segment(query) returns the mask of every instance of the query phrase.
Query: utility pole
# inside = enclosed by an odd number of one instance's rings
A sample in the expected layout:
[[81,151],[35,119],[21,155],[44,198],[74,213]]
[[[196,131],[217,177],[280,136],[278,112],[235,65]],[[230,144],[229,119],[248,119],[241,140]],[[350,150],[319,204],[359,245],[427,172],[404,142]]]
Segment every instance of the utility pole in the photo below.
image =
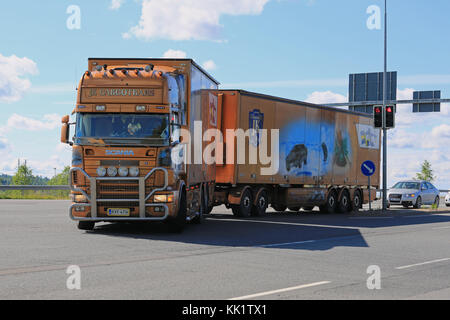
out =
[[385,0],[384,39],[384,64],[383,87],[383,165],[382,163],[383,169],[383,192],[382,209],[384,212],[387,208],[387,137],[386,118],[386,114],[385,109],[386,111],[387,91],[387,0]]

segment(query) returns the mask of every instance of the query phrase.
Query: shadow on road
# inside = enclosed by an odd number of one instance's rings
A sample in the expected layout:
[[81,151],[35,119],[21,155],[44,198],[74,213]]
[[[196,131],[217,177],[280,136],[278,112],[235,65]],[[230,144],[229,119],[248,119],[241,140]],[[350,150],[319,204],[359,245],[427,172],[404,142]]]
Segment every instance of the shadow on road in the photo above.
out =
[[281,213],[269,212],[266,216],[258,218],[238,219],[229,214],[211,214],[202,225],[188,225],[182,234],[172,234],[164,223],[120,223],[98,224],[95,230],[87,233],[95,236],[99,234],[112,237],[122,237],[160,241],[169,241],[192,244],[214,246],[245,247],[262,247],[286,249],[319,250],[328,250],[332,248],[341,246],[350,247],[369,247],[359,228],[380,228],[444,222],[450,222],[449,211],[441,211],[437,215],[429,212],[392,210],[387,214],[378,215],[365,212],[359,214],[327,215],[314,211],[286,212]]

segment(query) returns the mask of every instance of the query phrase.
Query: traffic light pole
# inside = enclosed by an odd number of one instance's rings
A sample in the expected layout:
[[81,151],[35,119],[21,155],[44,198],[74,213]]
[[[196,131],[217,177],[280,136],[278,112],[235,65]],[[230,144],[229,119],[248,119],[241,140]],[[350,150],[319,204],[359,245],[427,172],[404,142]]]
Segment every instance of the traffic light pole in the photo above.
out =
[[386,118],[386,114],[385,109],[386,111],[387,85],[387,0],[385,0],[385,15],[384,38],[384,64],[383,87],[383,160],[382,158],[383,164],[382,163],[383,171],[383,190],[382,209],[384,212],[387,208],[387,137]]

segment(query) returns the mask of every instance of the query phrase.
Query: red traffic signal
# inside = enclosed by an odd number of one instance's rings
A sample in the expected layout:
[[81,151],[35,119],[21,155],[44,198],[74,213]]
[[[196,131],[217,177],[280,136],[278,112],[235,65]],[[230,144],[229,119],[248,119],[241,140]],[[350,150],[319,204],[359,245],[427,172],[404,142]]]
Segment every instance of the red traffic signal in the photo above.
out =
[[374,110],[373,114],[374,118],[374,127],[377,128],[382,128],[383,126],[383,107],[381,106],[374,106]]
[[386,128],[394,128],[395,126],[395,111],[394,106],[386,106]]

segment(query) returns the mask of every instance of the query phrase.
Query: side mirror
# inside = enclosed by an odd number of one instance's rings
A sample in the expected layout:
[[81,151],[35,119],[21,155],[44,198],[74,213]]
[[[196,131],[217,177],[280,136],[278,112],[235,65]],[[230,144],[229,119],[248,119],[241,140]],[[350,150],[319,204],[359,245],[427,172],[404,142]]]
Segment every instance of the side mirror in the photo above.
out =
[[60,139],[61,143],[69,144],[72,145],[71,141],[70,143],[69,140],[69,135],[70,131],[69,124],[69,116],[67,115],[63,117],[61,121],[62,122],[61,135]]

